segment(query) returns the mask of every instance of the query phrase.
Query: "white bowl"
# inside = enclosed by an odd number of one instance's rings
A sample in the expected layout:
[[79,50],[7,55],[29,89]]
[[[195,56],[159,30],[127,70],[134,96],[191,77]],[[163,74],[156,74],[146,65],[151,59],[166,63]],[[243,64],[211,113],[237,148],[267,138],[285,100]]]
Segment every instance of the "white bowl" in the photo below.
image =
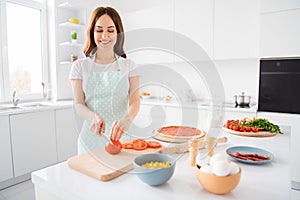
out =
[[150,99],[151,98],[151,94],[150,96],[141,96],[143,100],[144,99]]

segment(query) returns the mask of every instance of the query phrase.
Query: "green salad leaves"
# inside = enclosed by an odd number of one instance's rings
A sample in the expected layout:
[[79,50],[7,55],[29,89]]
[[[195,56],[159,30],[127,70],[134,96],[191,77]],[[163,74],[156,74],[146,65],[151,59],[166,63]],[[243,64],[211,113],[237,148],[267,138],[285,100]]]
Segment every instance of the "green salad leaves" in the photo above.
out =
[[270,122],[266,119],[260,118],[254,118],[254,120],[253,118],[249,124],[246,124],[251,127],[255,127],[262,128],[267,131],[274,133],[276,132],[277,133],[282,133],[279,126],[274,124]]

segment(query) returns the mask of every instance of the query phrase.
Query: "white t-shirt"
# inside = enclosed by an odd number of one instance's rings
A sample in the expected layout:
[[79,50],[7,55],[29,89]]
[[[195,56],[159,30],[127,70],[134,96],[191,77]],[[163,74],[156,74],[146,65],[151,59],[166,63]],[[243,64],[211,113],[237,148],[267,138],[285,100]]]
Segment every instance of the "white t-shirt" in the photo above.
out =
[[83,83],[83,87],[84,89],[87,83],[87,80],[91,71],[94,66],[94,72],[109,71],[114,71],[118,69],[118,63],[121,70],[122,71],[129,77],[138,76],[140,76],[137,69],[137,66],[132,60],[121,57],[118,58],[118,61],[114,61],[113,63],[107,64],[98,64],[94,62],[91,58],[87,57],[85,58],[79,59],[75,61],[72,65],[71,70],[69,75],[69,79],[81,79]]

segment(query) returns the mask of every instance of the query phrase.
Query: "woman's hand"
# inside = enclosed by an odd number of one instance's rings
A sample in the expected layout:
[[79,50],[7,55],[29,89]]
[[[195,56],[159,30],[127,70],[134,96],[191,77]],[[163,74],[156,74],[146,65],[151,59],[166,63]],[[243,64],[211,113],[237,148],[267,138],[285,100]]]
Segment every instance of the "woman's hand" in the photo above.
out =
[[103,117],[102,117],[96,113],[94,115],[94,119],[90,127],[90,128],[96,135],[100,136],[104,134],[105,133],[105,129],[106,125],[104,120]]
[[128,130],[131,123],[131,120],[128,118],[123,118],[125,119],[114,121],[114,122],[111,129],[111,133],[110,137],[112,140],[116,140],[119,141],[122,136],[124,133],[124,132]]

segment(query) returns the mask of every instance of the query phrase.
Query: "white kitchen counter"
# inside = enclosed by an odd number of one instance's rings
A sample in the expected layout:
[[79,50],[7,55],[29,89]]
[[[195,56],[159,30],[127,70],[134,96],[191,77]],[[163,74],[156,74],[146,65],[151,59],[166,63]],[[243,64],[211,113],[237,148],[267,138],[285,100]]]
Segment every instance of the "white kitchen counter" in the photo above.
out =
[[188,153],[184,154],[177,162],[175,172],[172,178],[167,183],[157,187],[152,187],[145,184],[138,179],[134,174],[128,173],[121,176],[108,182],[102,182],[84,175],[69,168],[66,162],[61,163],[32,173],[32,182],[34,183],[36,191],[36,200],[47,199],[63,199],[70,200],[85,199],[89,200],[98,199],[144,199],[172,199],[176,200],[187,199],[212,199],[216,200],[221,199],[291,199],[290,165],[290,132],[288,127],[284,127],[285,134],[266,138],[255,138],[235,136],[228,133],[222,132],[222,136],[227,136],[229,140],[226,144],[221,144],[216,147],[216,152],[224,152],[229,146],[241,145],[254,146],[265,149],[273,153],[274,159],[272,163],[261,165],[253,165],[238,163],[242,169],[241,181],[235,190],[225,195],[215,195],[210,193],[203,189],[196,179],[195,169],[188,164]]
[[[63,101],[46,101],[34,102],[30,102],[20,103],[17,108],[13,109],[5,109],[1,110],[0,108],[0,115],[7,115],[24,113],[39,112],[37,111],[51,110],[67,108],[69,108],[73,106],[73,101],[71,100],[65,100]],[[0,107],[12,107],[12,105],[10,104],[0,104]],[[43,106],[39,106],[40,103]]]
[[[190,108],[207,109],[205,110],[209,109],[209,102],[205,101],[182,101],[182,102],[174,100],[164,101],[166,100],[161,100],[157,98],[152,98],[148,99],[142,99],[141,102],[142,105],[156,105],[173,107],[186,108]],[[256,113],[257,111],[257,105],[253,105],[253,104],[248,108],[243,108],[237,107],[236,108],[234,103],[226,103],[224,106],[224,111],[243,112]]]

